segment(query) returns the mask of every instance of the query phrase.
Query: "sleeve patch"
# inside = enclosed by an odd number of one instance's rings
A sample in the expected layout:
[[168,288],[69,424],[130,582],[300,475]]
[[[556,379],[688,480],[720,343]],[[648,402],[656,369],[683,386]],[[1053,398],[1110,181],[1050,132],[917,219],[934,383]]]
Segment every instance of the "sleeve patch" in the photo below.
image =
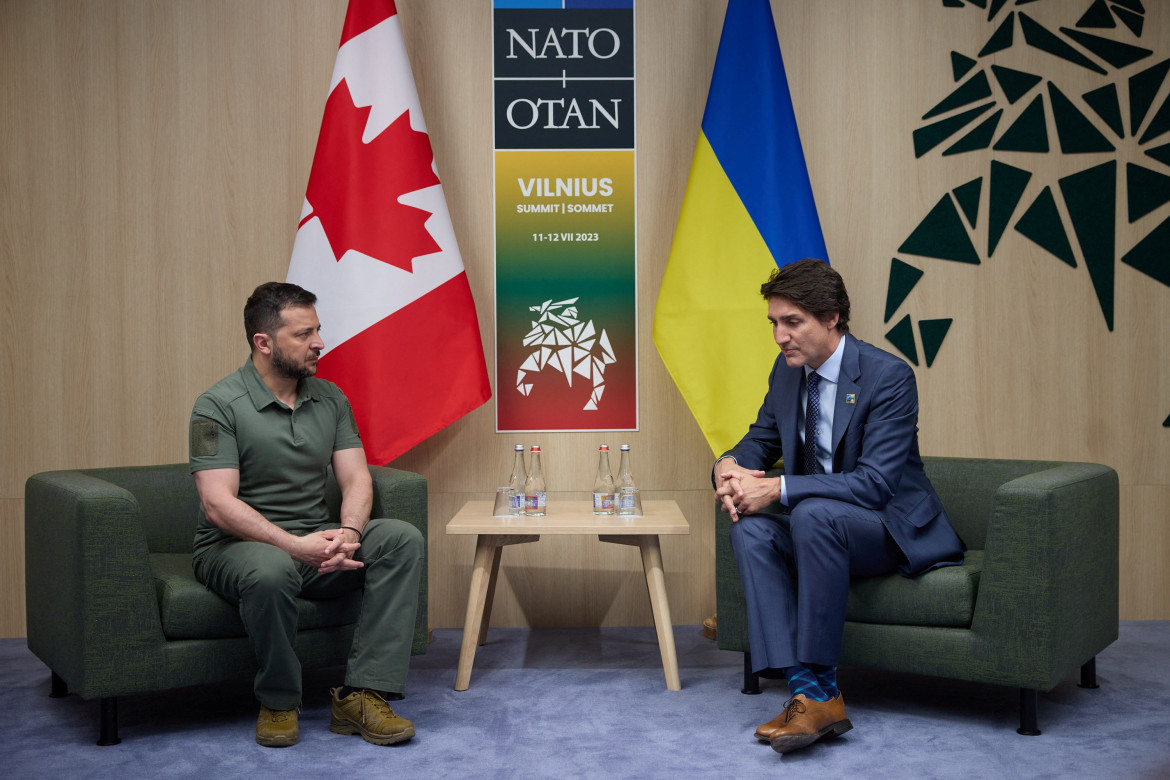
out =
[[189,442],[190,456],[194,458],[217,456],[219,448],[219,424],[212,420],[196,419],[191,421]]

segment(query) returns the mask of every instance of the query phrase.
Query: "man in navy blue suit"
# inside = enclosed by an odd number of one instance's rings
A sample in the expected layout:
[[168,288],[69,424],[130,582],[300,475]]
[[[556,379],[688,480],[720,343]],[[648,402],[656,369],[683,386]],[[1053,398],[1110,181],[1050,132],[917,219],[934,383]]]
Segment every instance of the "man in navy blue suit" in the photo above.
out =
[[[712,471],[718,499],[733,521],[731,541],[746,596],[753,672],[787,678],[792,697],[780,715],[756,729],[755,736],[783,754],[852,729],[836,681],[850,578],[898,571],[909,577],[939,566],[962,563],[965,546],[953,529],[923,469],[917,442],[918,399],[914,371],[901,359],[848,334],[850,304],[843,280],[825,261],[809,259],[778,268],[761,288],[780,353],[770,374],[768,391],[757,417],[742,440],[720,458]],[[763,472],[784,457],[784,476],[768,478]]]

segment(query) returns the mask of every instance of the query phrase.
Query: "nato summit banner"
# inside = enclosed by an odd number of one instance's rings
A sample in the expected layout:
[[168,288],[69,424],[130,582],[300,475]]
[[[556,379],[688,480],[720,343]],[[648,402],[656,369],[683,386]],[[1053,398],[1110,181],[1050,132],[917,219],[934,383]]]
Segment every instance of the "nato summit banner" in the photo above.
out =
[[493,0],[493,58],[496,249],[496,387],[498,431],[636,430],[637,426],[637,339],[635,187],[634,33],[633,0]]

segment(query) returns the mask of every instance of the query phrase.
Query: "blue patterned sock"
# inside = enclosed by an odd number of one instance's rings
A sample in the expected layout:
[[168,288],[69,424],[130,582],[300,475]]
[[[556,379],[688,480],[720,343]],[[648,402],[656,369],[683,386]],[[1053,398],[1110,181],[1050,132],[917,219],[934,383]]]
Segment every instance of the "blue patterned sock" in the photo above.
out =
[[816,675],[809,669],[803,666],[794,666],[781,669],[787,679],[791,695],[803,694],[808,699],[819,702],[828,701],[831,697],[827,696],[818,683]]
[[837,684],[837,666],[829,666],[817,665],[813,664],[809,668],[815,675],[816,679],[819,686],[826,696],[826,700],[835,699],[839,694],[839,690]]

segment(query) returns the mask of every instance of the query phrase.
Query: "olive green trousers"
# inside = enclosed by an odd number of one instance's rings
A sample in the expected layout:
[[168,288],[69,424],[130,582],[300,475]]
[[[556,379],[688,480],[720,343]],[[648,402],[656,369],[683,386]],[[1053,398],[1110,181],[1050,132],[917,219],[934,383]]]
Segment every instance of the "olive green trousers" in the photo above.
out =
[[367,524],[355,559],[365,563],[359,570],[320,574],[313,567],[294,561],[286,552],[269,544],[228,538],[211,546],[194,560],[195,577],[226,600],[237,605],[259,665],[253,688],[259,702],[273,711],[298,708],[302,698],[301,664],[293,648],[298,619],[296,598],[323,599],[336,597],[356,589],[363,589],[362,606],[348,660],[344,683],[354,687],[400,692],[405,689],[417,609],[420,577],[426,545],[417,528],[401,520],[374,519]]

